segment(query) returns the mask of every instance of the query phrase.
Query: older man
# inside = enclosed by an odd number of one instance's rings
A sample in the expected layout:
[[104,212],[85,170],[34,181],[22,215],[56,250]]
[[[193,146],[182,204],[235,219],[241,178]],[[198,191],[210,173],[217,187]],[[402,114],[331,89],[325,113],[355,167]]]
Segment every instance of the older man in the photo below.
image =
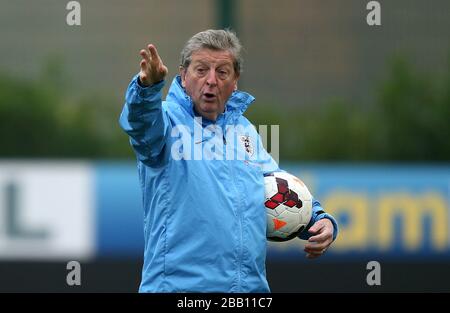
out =
[[[151,44],[141,52],[140,73],[133,78],[126,93],[126,101],[120,119],[121,126],[129,134],[131,144],[137,156],[139,177],[143,195],[145,249],[140,292],[269,292],[265,269],[266,245],[266,223],[263,174],[280,170],[277,164],[264,149],[256,130],[242,114],[255,99],[247,93],[236,90],[242,67],[241,45],[235,34],[227,30],[208,30],[199,33],[190,38],[181,52],[180,73],[173,81],[165,101],[161,100],[161,93],[168,70],[159,56],[155,46]],[[318,201],[314,200],[313,214],[309,227],[298,236],[311,242],[304,247],[308,257],[313,258],[320,256],[337,236],[337,224],[333,217],[323,211]],[[195,133],[199,128],[202,135],[199,139]],[[200,148],[200,157],[194,153]],[[246,138],[244,142],[235,138]]]

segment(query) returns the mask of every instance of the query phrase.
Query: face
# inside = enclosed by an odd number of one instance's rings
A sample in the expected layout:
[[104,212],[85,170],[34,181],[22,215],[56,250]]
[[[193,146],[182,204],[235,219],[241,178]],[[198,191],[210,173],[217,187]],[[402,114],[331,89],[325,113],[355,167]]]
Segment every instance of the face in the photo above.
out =
[[201,116],[212,120],[216,120],[218,115],[224,112],[225,104],[232,93],[237,87],[237,82],[240,75],[234,71],[233,63],[234,59],[232,55],[229,51],[218,51],[207,49],[202,49],[193,53],[191,62],[187,69],[180,68],[180,73],[182,81],[182,85],[185,89],[187,94],[192,98],[196,110]]

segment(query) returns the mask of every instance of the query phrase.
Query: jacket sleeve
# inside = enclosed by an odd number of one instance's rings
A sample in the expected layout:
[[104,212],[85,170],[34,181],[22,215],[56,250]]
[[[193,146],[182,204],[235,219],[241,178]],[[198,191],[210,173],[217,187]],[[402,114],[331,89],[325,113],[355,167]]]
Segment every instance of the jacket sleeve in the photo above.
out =
[[338,226],[337,222],[333,216],[325,212],[321,205],[319,201],[313,198],[312,203],[312,216],[310,221],[307,226],[298,236],[298,238],[305,240],[310,239],[311,235],[308,231],[311,226],[316,222],[322,219],[326,218],[330,220],[332,222],[333,226],[333,240],[335,240],[337,236],[338,232]]
[[119,123],[122,128],[130,137],[130,142],[137,157],[143,163],[150,166],[154,166],[161,162],[164,148],[170,133],[170,124],[168,120],[167,114],[162,108],[162,88],[166,82],[162,81],[151,86],[145,87],[140,85],[138,79],[139,75],[136,75],[131,81],[126,92],[125,103],[119,119]]

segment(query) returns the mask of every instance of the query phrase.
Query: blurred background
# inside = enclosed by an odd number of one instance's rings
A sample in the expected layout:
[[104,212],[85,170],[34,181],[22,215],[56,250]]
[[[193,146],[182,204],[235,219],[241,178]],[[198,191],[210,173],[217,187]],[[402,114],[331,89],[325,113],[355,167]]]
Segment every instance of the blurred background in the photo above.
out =
[[[450,2],[446,0],[421,1],[415,0],[381,1],[381,26],[369,26],[366,20],[369,1],[265,0],[165,0],[113,0],[79,1],[81,25],[66,24],[69,0],[0,1],[0,292],[136,292],[139,284],[143,250],[142,211],[135,159],[127,138],[117,123],[124,100],[124,94],[131,77],[138,72],[139,50],[153,42],[169,69],[169,83],[177,73],[180,51],[189,37],[204,29],[229,27],[236,31],[244,46],[244,69],[239,88],[253,94],[257,100],[245,115],[256,125],[280,125],[280,166],[303,179],[326,209],[338,219],[341,233],[333,246],[320,260],[305,260],[302,240],[268,244],[267,273],[273,292],[450,292],[450,143]],[[66,263],[74,259],[81,264],[81,286],[68,286]],[[381,267],[381,285],[369,286],[366,281],[368,261],[378,261]]]

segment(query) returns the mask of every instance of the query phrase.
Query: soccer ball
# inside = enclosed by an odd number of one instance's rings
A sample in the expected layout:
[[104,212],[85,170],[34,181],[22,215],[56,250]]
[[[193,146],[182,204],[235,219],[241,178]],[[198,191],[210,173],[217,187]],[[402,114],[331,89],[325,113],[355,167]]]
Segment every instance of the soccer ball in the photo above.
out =
[[300,232],[303,231],[310,221],[312,214],[312,196],[305,184],[298,178],[286,172],[275,172],[264,176],[265,188],[265,204],[267,216],[267,239],[271,241],[286,241],[297,237]]

